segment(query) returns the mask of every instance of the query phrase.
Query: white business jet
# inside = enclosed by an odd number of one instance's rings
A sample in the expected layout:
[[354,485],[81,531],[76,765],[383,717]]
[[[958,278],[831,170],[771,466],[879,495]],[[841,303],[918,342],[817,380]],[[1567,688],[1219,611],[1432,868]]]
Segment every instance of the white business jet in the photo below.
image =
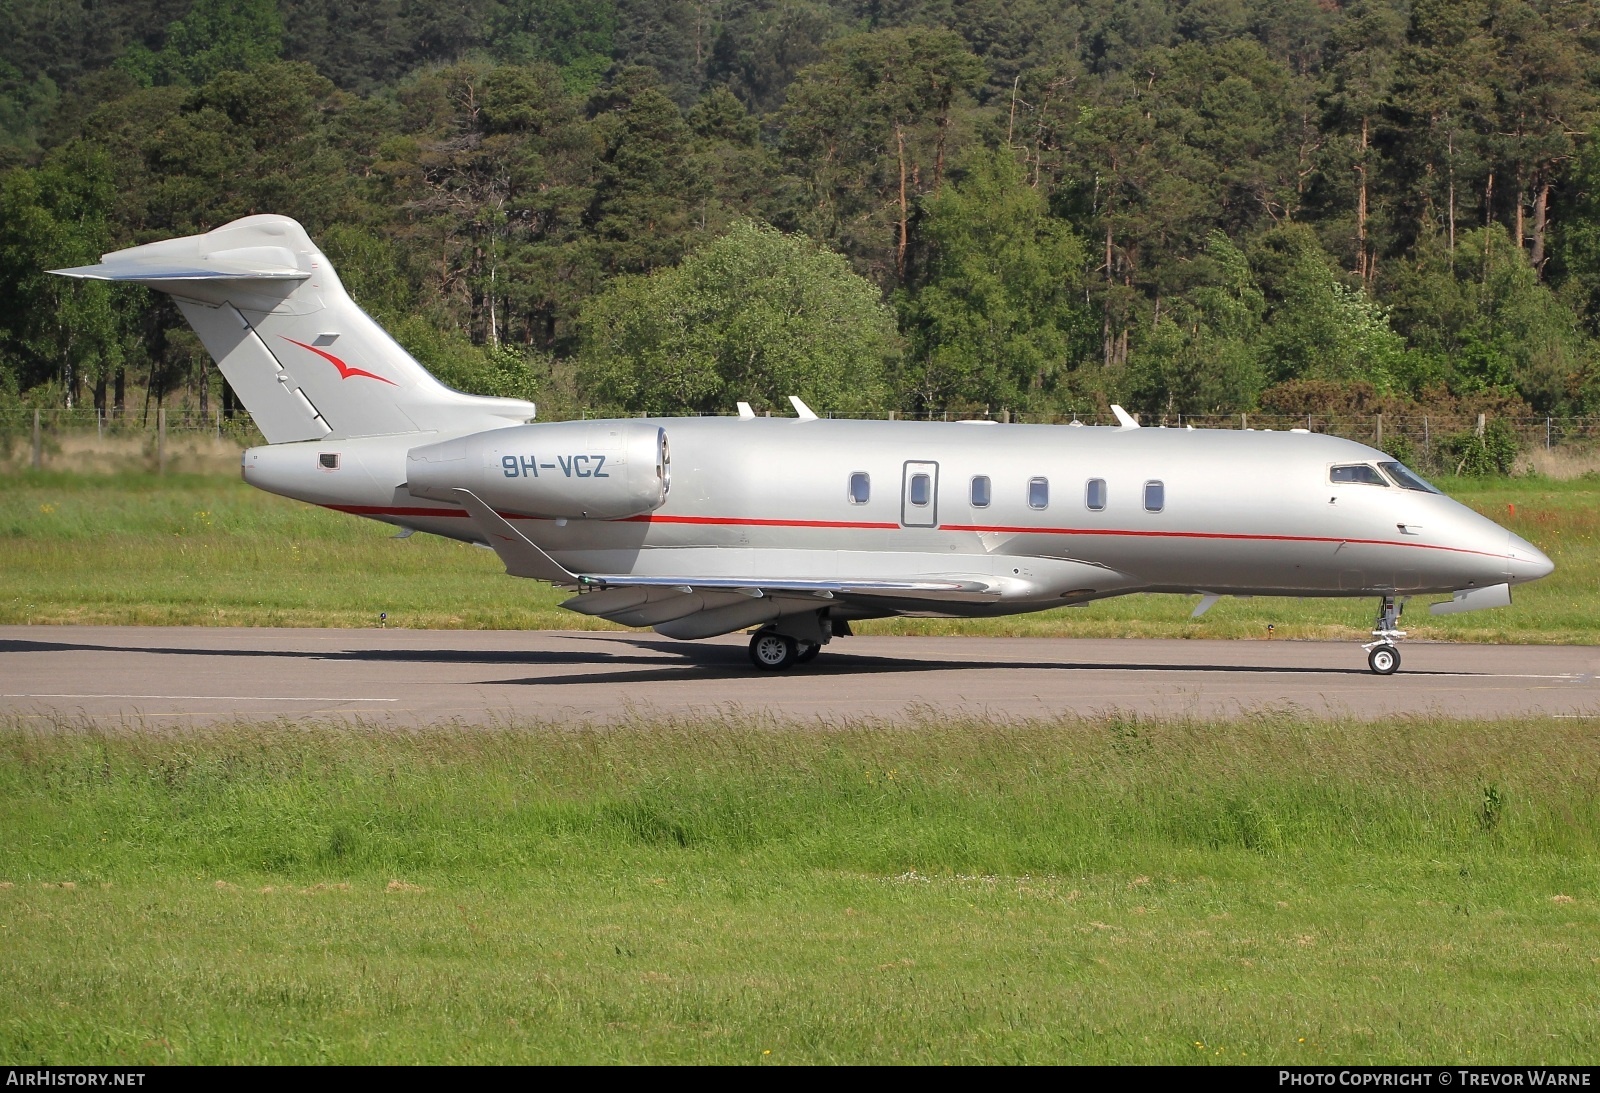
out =
[[202,234],[116,251],[94,266],[54,271],[64,276],[139,283],[171,295],[269,442],[242,455],[245,481],[288,498],[493,548],[511,575],[546,581],[573,592],[564,608],[687,640],[753,629],[749,653],[756,668],[778,671],[809,660],[854,620],[892,616],[982,617],[1034,611],[1138,592],[1199,593],[1198,616],[1223,596],[1367,596],[1380,600],[1368,665],[1385,676],[1399,669],[1400,613],[1408,596],[1446,594],[1435,614],[1507,605],[1513,585],[1549,575],[1553,563],[1532,544],[1445,496],[1384,452],[1344,439],[1301,432],[1145,429],[1118,407],[1119,428],[821,419],[796,397],[794,417],[758,417],[743,403],[737,418],[646,418],[536,423],[532,402],[466,395],[442,386],[355,304],[302,226],[287,217],[258,214]]

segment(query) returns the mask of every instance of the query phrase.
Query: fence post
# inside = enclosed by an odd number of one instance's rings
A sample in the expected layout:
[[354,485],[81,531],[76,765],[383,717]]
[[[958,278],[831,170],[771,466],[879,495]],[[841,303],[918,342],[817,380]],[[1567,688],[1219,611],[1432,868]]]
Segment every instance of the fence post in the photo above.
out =
[[1546,424],[1546,447],[1547,451],[1551,451],[1551,419],[1550,415],[1547,415]]
[[97,440],[103,440],[103,435],[104,413],[103,409],[97,408],[96,412],[97,418]]
[[1383,441],[1383,415],[1380,411],[1376,416],[1375,447],[1382,449]]
[[1247,423],[1247,413],[1241,413],[1240,415],[1241,427],[1240,425],[1241,430],[1245,430],[1248,428]]
[[1424,417],[1424,452],[1425,458],[1431,456],[1431,450],[1429,422],[1429,418],[1426,414]]
[[1476,437],[1480,439],[1484,437],[1486,425],[1486,413],[1479,413],[1476,420],[1475,431]]
[[33,414],[32,429],[32,466],[34,470],[42,470],[42,446],[41,413],[40,409],[35,409]]
[[163,407],[158,409],[158,473],[164,476],[166,464],[166,454],[167,410]]

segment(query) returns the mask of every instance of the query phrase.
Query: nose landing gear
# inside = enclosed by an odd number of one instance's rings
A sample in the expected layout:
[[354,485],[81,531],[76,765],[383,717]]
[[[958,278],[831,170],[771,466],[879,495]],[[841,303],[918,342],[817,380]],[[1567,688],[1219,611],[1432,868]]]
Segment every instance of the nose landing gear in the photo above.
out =
[[1395,673],[1399,668],[1401,661],[1399,650],[1396,646],[1386,643],[1382,643],[1370,648],[1368,659],[1370,670],[1378,675],[1389,675]]
[[1362,646],[1367,651],[1370,671],[1380,675],[1390,675],[1398,671],[1401,663],[1400,653],[1396,645],[1397,640],[1406,636],[1406,632],[1397,628],[1404,605],[1393,595],[1384,595],[1373,631],[1373,641]]

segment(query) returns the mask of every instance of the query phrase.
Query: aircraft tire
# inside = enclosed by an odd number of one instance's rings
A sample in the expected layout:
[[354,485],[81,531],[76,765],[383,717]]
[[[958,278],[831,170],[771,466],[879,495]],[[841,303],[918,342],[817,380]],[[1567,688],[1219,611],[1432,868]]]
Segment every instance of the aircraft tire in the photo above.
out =
[[1381,675],[1391,675],[1398,671],[1401,661],[1399,650],[1394,645],[1382,644],[1372,649],[1369,654],[1369,666],[1372,672]]
[[817,657],[822,647],[820,643],[804,641],[799,643],[799,650],[796,656],[796,662],[802,664],[809,663]]
[[750,639],[749,654],[752,663],[758,670],[775,672],[789,669],[798,659],[797,643],[793,638],[770,631],[759,631]]

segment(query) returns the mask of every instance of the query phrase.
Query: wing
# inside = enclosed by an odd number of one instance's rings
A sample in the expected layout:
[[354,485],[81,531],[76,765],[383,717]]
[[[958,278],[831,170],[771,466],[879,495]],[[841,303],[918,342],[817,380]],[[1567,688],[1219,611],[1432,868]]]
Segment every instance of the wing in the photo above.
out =
[[928,575],[900,581],[879,578],[810,580],[779,577],[679,575],[576,574],[561,565],[469,490],[449,490],[487,534],[488,545],[496,551],[510,575],[534,578],[577,589],[579,594],[561,604],[564,608],[631,626],[673,625],[673,636],[709,636],[726,633],[785,614],[822,608],[831,599],[962,601],[970,603],[994,602],[1001,597],[1001,590],[988,578],[976,575]]

